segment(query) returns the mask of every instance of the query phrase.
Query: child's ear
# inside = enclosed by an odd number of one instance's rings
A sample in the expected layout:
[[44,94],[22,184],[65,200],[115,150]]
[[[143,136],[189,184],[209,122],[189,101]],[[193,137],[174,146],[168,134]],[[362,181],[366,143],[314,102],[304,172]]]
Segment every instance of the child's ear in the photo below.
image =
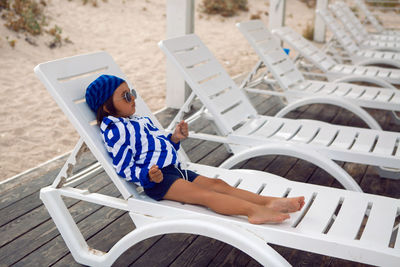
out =
[[111,112],[107,109],[106,105],[103,104],[102,107],[103,111],[108,112],[106,113],[110,113]]

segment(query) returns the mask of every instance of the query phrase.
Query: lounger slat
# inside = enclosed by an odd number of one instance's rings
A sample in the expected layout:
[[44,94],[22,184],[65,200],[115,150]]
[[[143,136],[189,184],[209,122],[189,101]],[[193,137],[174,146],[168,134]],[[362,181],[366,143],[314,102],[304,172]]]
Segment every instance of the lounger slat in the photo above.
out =
[[398,82],[399,80],[400,82],[400,71],[396,69],[397,70],[391,70],[390,75],[389,73],[389,78]]
[[393,93],[397,93],[390,90],[383,90],[383,88],[380,92],[380,93],[376,98],[377,102],[378,101],[386,102],[392,97]]
[[327,192],[320,193],[316,196],[311,206],[306,214],[302,220],[297,227],[298,230],[305,233],[309,232],[316,233],[314,232],[321,233],[325,230],[337,207],[340,201],[340,196],[331,192],[325,191]]
[[[268,137],[272,135],[273,134],[284,125],[284,121],[276,120],[269,120],[261,127],[255,132],[249,135],[261,136]],[[245,126],[236,131],[236,133],[240,134],[244,134],[247,132],[251,131],[251,129]]]
[[202,46],[195,49],[182,52],[178,53],[175,54],[177,60],[185,67],[190,67],[205,61],[206,60],[212,60],[213,58],[210,54],[208,49],[206,47]]
[[370,151],[374,144],[375,139],[376,141],[377,134],[372,132],[361,132],[357,138],[354,144],[351,149],[353,151],[359,151],[366,152]]
[[398,229],[396,237],[396,242],[394,246],[394,249],[400,250],[400,229]]
[[249,113],[249,105],[246,101],[242,101],[238,103],[237,102],[237,106],[223,114],[222,115],[223,118],[229,126],[229,127],[233,128],[235,126],[239,123],[248,119],[248,116],[252,114]]
[[305,91],[307,92],[314,93],[321,90],[324,86],[324,84],[320,83],[311,83],[311,85],[307,87]]
[[330,94],[334,95],[335,91],[340,87],[338,84],[330,83],[322,83],[323,87],[320,91],[316,92],[323,95],[330,95]]
[[259,30],[250,31],[249,34],[253,40],[257,43],[258,43],[271,40],[272,39],[276,37],[274,37],[266,31],[265,31],[262,29],[257,29]]
[[360,239],[361,241],[370,243],[372,245],[376,245],[389,246],[389,243],[392,232],[392,230],[397,212],[398,212],[399,206],[394,204],[387,201],[382,202],[378,201],[374,202],[372,208],[368,217],[368,220],[362,235]]
[[337,90],[335,91],[334,95],[337,96],[341,96],[345,95],[347,96],[348,92],[352,90],[353,86],[349,84],[340,83],[336,84],[339,86]]
[[198,82],[202,81],[214,75],[219,73],[220,67],[219,63],[215,60],[211,60],[192,67],[187,67],[186,70],[195,81]]
[[290,140],[303,143],[307,143],[310,142],[311,139],[315,137],[318,132],[320,128],[319,126],[315,125],[309,125],[311,126],[303,127],[302,127],[298,133]]
[[368,205],[368,200],[363,198],[357,199],[353,197],[345,197],[343,201],[342,205],[332,225],[327,234],[329,236],[345,238],[355,239],[358,233]]
[[377,76],[383,79],[388,78],[389,78],[389,77],[391,73],[391,71],[387,70],[381,68],[381,69],[378,70]]
[[209,97],[219,92],[220,92],[230,86],[233,87],[237,86],[230,80],[227,80],[227,74],[224,72],[219,72],[213,76],[208,80],[207,80],[200,84],[196,83],[205,93],[205,96]]
[[375,68],[368,68],[365,74],[365,75],[370,76],[377,76],[378,72],[379,71]]
[[389,103],[400,103],[400,93],[398,92],[394,92],[394,96],[390,99]]
[[380,88],[372,87],[370,87],[370,89],[369,87],[361,97],[360,99],[366,100],[370,100],[374,99],[380,90]]
[[352,86],[351,89],[352,90],[345,95],[345,96],[351,98],[355,99],[356,98],[360,97],[360,96],[365,90],[364,88],[360,87],[356,86],[358,87]]
[[334,66],[331,70],[333,72],[342,72],[344,70],[345,66],[346,65],[338,64]]
[[356,68],[350,65],[345,65],[342,71],[341,72],[341,73],[346,74],[353,74],[356,70]]
[[277,75],[281,76],[286,74],[285,73],[291,70],[295,70],[295,66],[294,66],[293,62],[290,61],[290,59],[286,59],[281,62],[275,65],[274,71]]
[[294,134],[300,130],[301,124],[297,123],[285,123],[283,127],[272,136],[271,135],[271,139],[278,140],[287,140],[294,136]]
[[246,177],[244,177],[240,183],[237,187],[237,188],[249,191],[253,193],[257,193],[263,185],[260,181],[257,181],[253,179],[249,179]]
[[330,147],[337,148],[348,149],[353,143],[355,139],[357,133],[354,129],[350,128],[350,129],[345,128],[341,128],[337,136],[333,142]]
[[227,91],[223,92],[219,95],[209,100],[214,103],[216,109],[220,112],[221,112],[227,109],[233,105],[239,100],[244,97],[243,93],[238,90],[227,89]]
[[391,133],[385,134],[381,133],[379,136],[377,143],[373,152],[375,153],[382,154],[389,156],[391,156],[395,147],[396,142],[399,138],[400,135]]
[[331,127],[322,127],[315,138],[310,142],[310,144],[321,145],[326,146],[330,144],[335,137],[337,133],[337,128]]
[[294,71],[288,73],[283,76],[279,79],[279,82],[283,84],[284,88],[289,88],[294,84],[300,82],[304,80],[304,77],[300,74],[298,70],[294,70]]
[[292,223],[292,225],[296,223],[305,210],[304,209],[312,198],[315,193],[314,191],[309,190],[302,186],[297,186],[299,187],[289,188],[290,190],[289,194],[287,196],[288,198],[293,197],[294,197],[304,196],[304,199],[305,203],[302,210],[298,211],[299,212],[290,213],[290,220]]
[[263,190],[261,191],[260,195],[264,196],[277,197],[283,197],[286,192],[287,192],[288,188],[286,184],[287,183],[267,183],[269,184],[265,184],[265,186]]

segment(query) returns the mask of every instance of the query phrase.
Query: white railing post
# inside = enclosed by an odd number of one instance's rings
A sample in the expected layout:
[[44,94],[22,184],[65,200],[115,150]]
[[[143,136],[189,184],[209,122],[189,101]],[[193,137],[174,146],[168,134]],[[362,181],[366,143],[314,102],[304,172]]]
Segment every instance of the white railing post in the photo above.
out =
[[269,17],[269,30],[283,26],[284,26],[285,22],[285,12],[286,0],[270,0]]
[[[183,35],[193,33],[194,31],[194,0],[167,0],[166,5],[166,13],[167,21],[166,38],[172,38]],[[182,76],[171,62],[167,60],[166,67],[166,106],[172,108],[180,108],[184,103],[190,92]]]
[[[326,28],[325,22],[316,14],[315,13],[314,30],[314,41],[319,42],[325,42],[325,38]],[[316,9],[321,10],[325,10],[327,9],[329,0],[317,0]]]

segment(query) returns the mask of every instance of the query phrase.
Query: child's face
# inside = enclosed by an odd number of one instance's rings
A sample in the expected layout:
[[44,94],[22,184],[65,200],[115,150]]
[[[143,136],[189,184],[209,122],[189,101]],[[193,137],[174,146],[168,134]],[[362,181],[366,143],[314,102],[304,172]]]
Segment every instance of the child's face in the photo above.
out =
[[134,114],[135,112],[135,97],[131,95],[131,100],[130,102],[124,97],[126,93],[130,93],[130,90],[126,82],[123,82],[114,92],[112,97],[113,99],[113,103],[117,111],[117,115],[121,117],[128,117]]

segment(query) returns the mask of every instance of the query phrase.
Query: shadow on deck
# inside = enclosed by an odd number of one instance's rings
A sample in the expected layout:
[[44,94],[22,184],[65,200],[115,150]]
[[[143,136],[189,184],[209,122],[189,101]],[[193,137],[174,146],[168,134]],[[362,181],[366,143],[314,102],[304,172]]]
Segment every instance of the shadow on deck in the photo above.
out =
[[[45,266],[49,265],[64,266],[80,265],[74,261],[56,227],[39,198],[39,189],[52,183],[67,156],[50,165],[44,166],[0,186],[1,195],[0,200],[0,266]],[[171,234],[150,238],[127,250],[116,262],[115,266],[133,265],[138,266],[254,266],[259,264],[247,255],[229,245],[216,240],[200,236],[185,234]],[[70,199],[65,199],[66,204],[90,246],[100,250],[107,251],[122,237],[134,229],[134,225],[126,212]],[[237,167],[267,171],[292,180],[334,187],[341,187],[333,178],[310,163],[293,158],[280,156],[267,156],[256,158],[243,162]],[[373,167],[349,163],[339,163],[360,185],[364,192],[400,198],[400,181],[379,178]],[[365,127],[362,121],[346,111],[327,105],[311,105],[291,112],[287,117],[291,118],[316,119],[338,124]],[[189,139],[181,144],[192,161],[208,165],[217,166],[230,156],[223,145],[212,142]],[[306,265],[331,266],[345,265],[358,266],[356,263],[282,247],[272,246],[294,266]],[[78,188],[87,188],[91,191],[118,197],[119,193],[105,173],[101,172],[79,185]],[[276,98],[251,94],[251,99],[260,114],[273,115],[283,106]],[[393,124],[388,113],[376,110],[369,111],[386,130],[400,132],[400,126]],[[172,118],[177,110],[167,109],[156,115],[165,126]],[[75,167],[78,171],[95,162],[93,156],[89,154]],[[205,122],[193,126],[206,132],[212,130],[211,124]]]

